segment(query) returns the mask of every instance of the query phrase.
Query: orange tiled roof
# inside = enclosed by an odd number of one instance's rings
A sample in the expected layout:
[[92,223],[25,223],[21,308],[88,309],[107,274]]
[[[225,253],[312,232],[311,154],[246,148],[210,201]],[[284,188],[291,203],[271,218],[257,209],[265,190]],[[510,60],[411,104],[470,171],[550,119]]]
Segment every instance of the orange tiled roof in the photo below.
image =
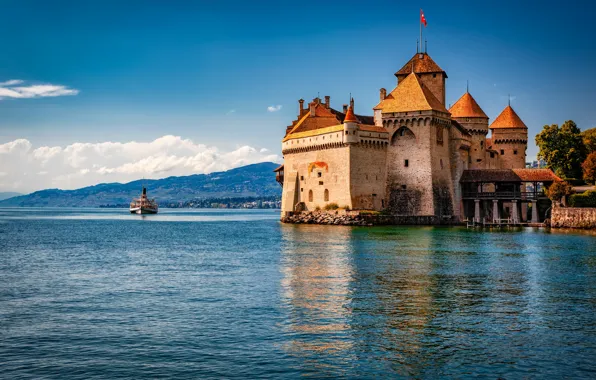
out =
[[344,123],[347,122],[355,122],[357,123],[359,121],[355,116],[353,112],[352,106],[350,106],[347,111],[344,119]]
[[488,117],[481,108],[469,92],[466,92],[449,110],[453,117],[477,117],[488,118]]
[[487,149],[491,147],[492,145],[492,139],[490,138],[486,138],[485,143],[485,145]]
[[420,80],[415,73],[411,73],[405,78],[399,84],[390,94],[391,98],[389,96],[379,104],[383,113],[402,112],[433,110],[448,113],[444,106]]
[[359,129],[363,131],[370,132],[384,133],[388,133],[386,129],[382,127],[371,125],[359,124]]
[[530,182],[534,181],[539,182],[559,182],[563,180],[555,174],[552,170],[548,169],[512,169],[517,176],[524,182]]
[[483,182],[487,183],[494,182],[512,182],[516,183],[525,182],[551,182],[560,181],[562,180],[549,169],[473,169],[471,170],[464,170],[460,179],[460,182],[465,183],[478,183]]
[[396,77],[397,76],[407,75],[412,72],[412,64],[414,67],[414,72],[419,73],[444,73],[446,78],[447,76],[443,69],[440,68],[428,54],[424,53],[416,53],[400,70],[395,73]]
[[527,129],[527,126],[523,122],[519,116],[514,111],[511,106],[507,106],[501,113],[493,122],[489,127],[490,129],[501,128],[522,128]]

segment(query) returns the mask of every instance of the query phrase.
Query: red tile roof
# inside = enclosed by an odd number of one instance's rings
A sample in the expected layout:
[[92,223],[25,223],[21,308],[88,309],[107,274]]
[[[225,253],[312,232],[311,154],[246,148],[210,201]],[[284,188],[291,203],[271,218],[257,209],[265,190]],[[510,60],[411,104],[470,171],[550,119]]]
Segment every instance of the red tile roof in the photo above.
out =
[[555,174],[552,170],[548,169],[512,169],[515,173],[522,181],[527,182],[559,182],[563,180]]
[[384,133],[388,133],[386,129],[382,127],[371,125],[369,125],[359,124],[359,129],[363,131],[370,132]]
[[507,106],[501,113],[493,122],[490,126],[489,129],[502,128],[522,128],[527,129],[527,127],[516,113],[511,106]]
[[344,119],[344,123],[347,122],[355,122],[357,123],[359,121],[355,116],[353,112],[352,106],[350,106],[347,111]]
[[400,76],[407,75],[412,72],[412,64],[414,72],[419,73],[444,73],[446,78],[447,76],[443,69],[440,68],[428,54],[424,53],[416,53],[400,70],[395,73],[395,76]]
[[453,117],[477,117],[488,118],[488,117],[475,100],[469,92],[466,92],[449,110]]
[[474,170],[464,170],[461,177],[460,182],[467,183],[478,183],[482,182],[486,183],[503,182],[512,182],[516,183],[527,182],[551,182],[560,181],[562,180],[549,169],[476,169]]
[[417,111],[434,110],[447,113],[448,112],[443,105],[421,81],[417,74],[411,73],[404,79],[403,79],[387,98],[382,101],[375,109],[382,109],[382,113],[404,112]]

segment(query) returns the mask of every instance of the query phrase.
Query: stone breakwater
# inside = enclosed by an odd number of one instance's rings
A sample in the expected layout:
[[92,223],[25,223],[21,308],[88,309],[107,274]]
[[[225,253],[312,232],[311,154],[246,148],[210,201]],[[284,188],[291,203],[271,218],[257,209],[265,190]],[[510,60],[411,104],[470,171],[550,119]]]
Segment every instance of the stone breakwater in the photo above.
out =
[[557,207],[553,207],[551,214],[550,226],[554,228],[573,228],[592,229],[596,229],[596,208],[577,208]]
[[304,212],[296,213],[292,215],[283,216],[280,221],[284,223],[303,224],[343,225],[362,226],[385,225],[448,225],[459,224],[451,219],[445,219],[434,216],[389,215],[374,213],[361,213],[357,211],[347,211],[341,210],[339,211],[324,211]]
[[334,225],[370,226],[374,224],[363,219],[360,215],[354,214],[321,212],[302,212],[297,214],[282,217],[281,221],[284,223],[301,224],[311,224]]

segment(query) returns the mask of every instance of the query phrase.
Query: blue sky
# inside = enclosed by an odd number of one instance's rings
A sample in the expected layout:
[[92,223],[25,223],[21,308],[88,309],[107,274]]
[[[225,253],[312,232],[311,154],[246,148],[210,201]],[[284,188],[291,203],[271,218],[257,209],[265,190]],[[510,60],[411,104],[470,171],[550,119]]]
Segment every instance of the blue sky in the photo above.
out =
[[[51,84],[77,93],[51,97],[3,98],[0,102],[0,145],[24,138],[35,147],[64,147],[76,143],[125,142],[136,141],[149,142],[169,134],[227,152],[246,146],[280,155],[280,141],[287,125],[296,117],[298,99],[330,95],[333,108],[340,108],[352,92],[358,113],[371,114],[381,86],[391,90],[396,82],[393,74],[415,53],[419,8],[423,8],[429,25],[424,31],[430,56],[447,72],[447,103],[454,103],[462,94],[469,79],[470,91],[492,120],[506,106],[508,93],[512,96],[512,105],[530,129],[529,159],[537,153],[532,139],[544,125],[572,119],[583,129],[596,127],[596,74],[595,24],[592,19],[596,9],[590,2],[500,1],[321,1],[317,2],[263,1],[26,1],[0,1],[3,16],[0,25],[0,82],[21,79],[24,85]],[[282,105],[278,112],[268,112],[267,107]],[[0,190],[9,190],[6,182],[0,180]]]

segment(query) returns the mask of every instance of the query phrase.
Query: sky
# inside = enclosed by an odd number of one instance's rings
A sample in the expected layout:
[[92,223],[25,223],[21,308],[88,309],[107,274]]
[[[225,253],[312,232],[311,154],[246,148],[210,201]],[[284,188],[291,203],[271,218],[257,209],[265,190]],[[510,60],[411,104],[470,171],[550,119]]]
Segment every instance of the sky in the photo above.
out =
[[560,124],[571,118],[582,129],[596,127],[596,41],[596,24],[592,20],[596,7],[589,1],[395,1],[204,1],[55,1],[0,0],[2,15],[0,35],[0,191],[28,192],[46,188],[71,189],[99,183],[204,173],[262,161],[281,162],[281,140],[286,128],[297,116],[298,100],[330,95],[332,108],[340,109],[352,93],[357,113],[371,115],[381,88],[393,89],[397,82],[393,74],[414,55],[419,31],[419,9],[423,8],[428,24],[424,31],[429,54],[447,73],[447,103],[452,104],[465,92],[467,80],[471,93],[493,121],[507,103],[507,98],[529,128],[528,162],[536,157],[534,137],[545,124]]

